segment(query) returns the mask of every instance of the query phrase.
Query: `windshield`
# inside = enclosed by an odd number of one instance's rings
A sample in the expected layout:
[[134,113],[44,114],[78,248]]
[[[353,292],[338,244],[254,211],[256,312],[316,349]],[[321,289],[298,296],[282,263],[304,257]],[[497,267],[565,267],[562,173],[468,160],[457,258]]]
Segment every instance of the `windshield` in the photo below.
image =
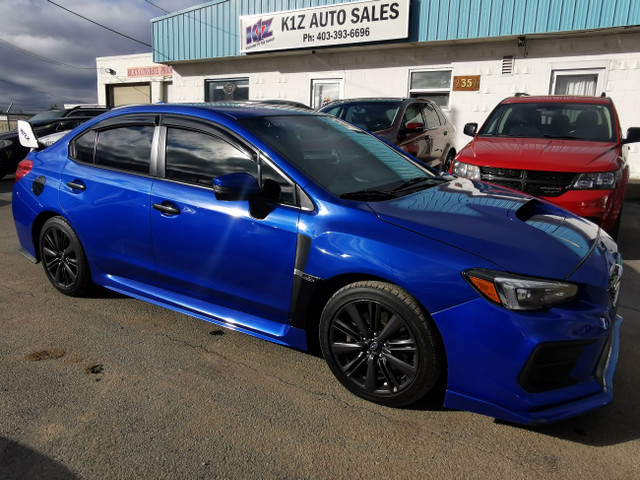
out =
[[324,116],[303,115],[270,117],[242,119],[240,123],[265,142],[289,162],[307,175],[316,183],[334,195],[348,198],[346,194],[355,194],[351,198],[385,199],[408,193],[410,190],[395,190],[409,184],[417,187],[434,179],[443,181],[441,177],[418,165],[379,139],[336,119]]
[[479,136],[494,136],[540,138],[557,138],[561,139],[606,142],[616,141],[612,112],[609,105],[580,103],[508,103],[499,105],[492,113],[479,132]]
[[328,113],[366,130],[373,132],[391,128],[402,101],[392,101],[366,101],[351,103],[344,103],[321,110]]
[[33,125],[40,124],[45,124],[53,120],[60,118],[64,114],[64,110],[50,110],[43,112],[39,113],[29,118],[29,122]]

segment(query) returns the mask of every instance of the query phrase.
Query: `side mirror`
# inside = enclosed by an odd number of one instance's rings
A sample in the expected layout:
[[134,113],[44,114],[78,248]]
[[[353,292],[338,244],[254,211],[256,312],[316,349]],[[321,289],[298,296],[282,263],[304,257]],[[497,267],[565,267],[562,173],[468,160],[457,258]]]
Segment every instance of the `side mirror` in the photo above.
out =
[[219,176],[213,179],[213,187],[217,199],[223,201],[229,201],[250,200],[260,196],[261,192],[259,185],[253,176],[247,173],[236,173]]
[[624,144],[639,142],[640,140],[640,127],[632,127],[627,130],[626,138],[621,142]]
[[468,123],[464,126],[463,133],[466,135],[473,137],[475,136],[477,131],[478,125],[477,123]]
[[265,180],[262,191],[255,178],[251,175],[247,173],[235,173],[220,176],[213,179],[213,186],[215,195],[218,200],[225,201],[239,201],[246,200],[249,204],[249,212],[252,217],[261,220],[267,217],[271,210],[267,202],[275,202],[280,198],[281,190],[280,185],[273,180],[269,179]]
[[20,143],[23,147],[38,149],[40,146],[38,142],[37,137],[33,129],[32,125],[28,122],[24,120],[18,120],[17,124],[18,135]]

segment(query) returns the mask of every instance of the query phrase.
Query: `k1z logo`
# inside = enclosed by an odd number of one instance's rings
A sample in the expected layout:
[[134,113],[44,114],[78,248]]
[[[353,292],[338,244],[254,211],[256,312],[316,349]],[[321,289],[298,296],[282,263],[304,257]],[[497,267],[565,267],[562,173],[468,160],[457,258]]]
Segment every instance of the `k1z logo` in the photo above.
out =
[[265,20],[261,19],[255,24],[251,26],[246,28],[246,44],[249,45],[269,38],[273,36],[273,31],[271,30],[271,26],[273,18]]

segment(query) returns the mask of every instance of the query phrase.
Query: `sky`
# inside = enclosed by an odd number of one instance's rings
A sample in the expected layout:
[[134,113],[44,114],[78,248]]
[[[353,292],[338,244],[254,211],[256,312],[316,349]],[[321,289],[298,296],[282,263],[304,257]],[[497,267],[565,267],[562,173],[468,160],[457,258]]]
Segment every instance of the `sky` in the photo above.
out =
[[[151,48],[105,29],[66,11],[47,0],[0,0],[0,111],[6,112],[12,102],[11,112],[26,112],[33,113],[47,109],[54,105],[60,108],[65,104],[97,103],[97,84],[96,57],[150,52]],[[205,0],[53,0],[56,4],[146,44],[151,44],[151,19],[165,15],[164,10],[173,12],[204,3]]]

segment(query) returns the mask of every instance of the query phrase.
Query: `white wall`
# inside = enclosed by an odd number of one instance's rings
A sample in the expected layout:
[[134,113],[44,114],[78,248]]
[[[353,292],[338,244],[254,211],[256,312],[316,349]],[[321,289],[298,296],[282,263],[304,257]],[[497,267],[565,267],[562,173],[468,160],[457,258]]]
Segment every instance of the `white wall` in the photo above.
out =
[[[482,123],[492,109],[500,100],[517,92],[536,94],[550,94],[552,70],[556,68],[582,68],[600,66],[605,68],[603,89],[616,105],[624,132],[631,126],[640,126],[640,30],[635,29],[628,33],[605,33],[556,38],[527,38],[526,47],[518,47],[516,39],[382,47],[363,47],[341,50],[326,50],[276,53],[173,65],[172,101],[204,101],[206,79],[249,77],[249,98],[257,100],[279,98],[311,104],[311,80],[326,78],[343,79],[343,98],[385,96],[401,97],[409,95],[409,71],[419,69],[453,68],[453,75],[481,75],[480,90],[476,92],[451,92],[450,107],[446,112],[456,127],[455,145],[460,150],[470,139],[461,133],[466,122]],[[640,179],[640,143],[629,146],[632,175]],[[506,55],[515,55],[514,72],[510,75],[502,75],[502,58]],[[118,72],[120,58],[125,72],[128,59],[135,56],[106,57]],[[137,63],[147,59],[134,58]]]
[[151,103],[174,101],[170,98],[166,98],[165,92],[173,90],[165,88],[165,83],[170,82],[172,77],[164,75],[152,76],[128,77],[128,68],[157,66],[162,67],[163,65],[154,63],[152,53],[119,56],[99,57],[96,59],[98,104],[103,105],[107,105],[107,85],[121,85],[133,83],[145,83],[150,85],[151,89]]

